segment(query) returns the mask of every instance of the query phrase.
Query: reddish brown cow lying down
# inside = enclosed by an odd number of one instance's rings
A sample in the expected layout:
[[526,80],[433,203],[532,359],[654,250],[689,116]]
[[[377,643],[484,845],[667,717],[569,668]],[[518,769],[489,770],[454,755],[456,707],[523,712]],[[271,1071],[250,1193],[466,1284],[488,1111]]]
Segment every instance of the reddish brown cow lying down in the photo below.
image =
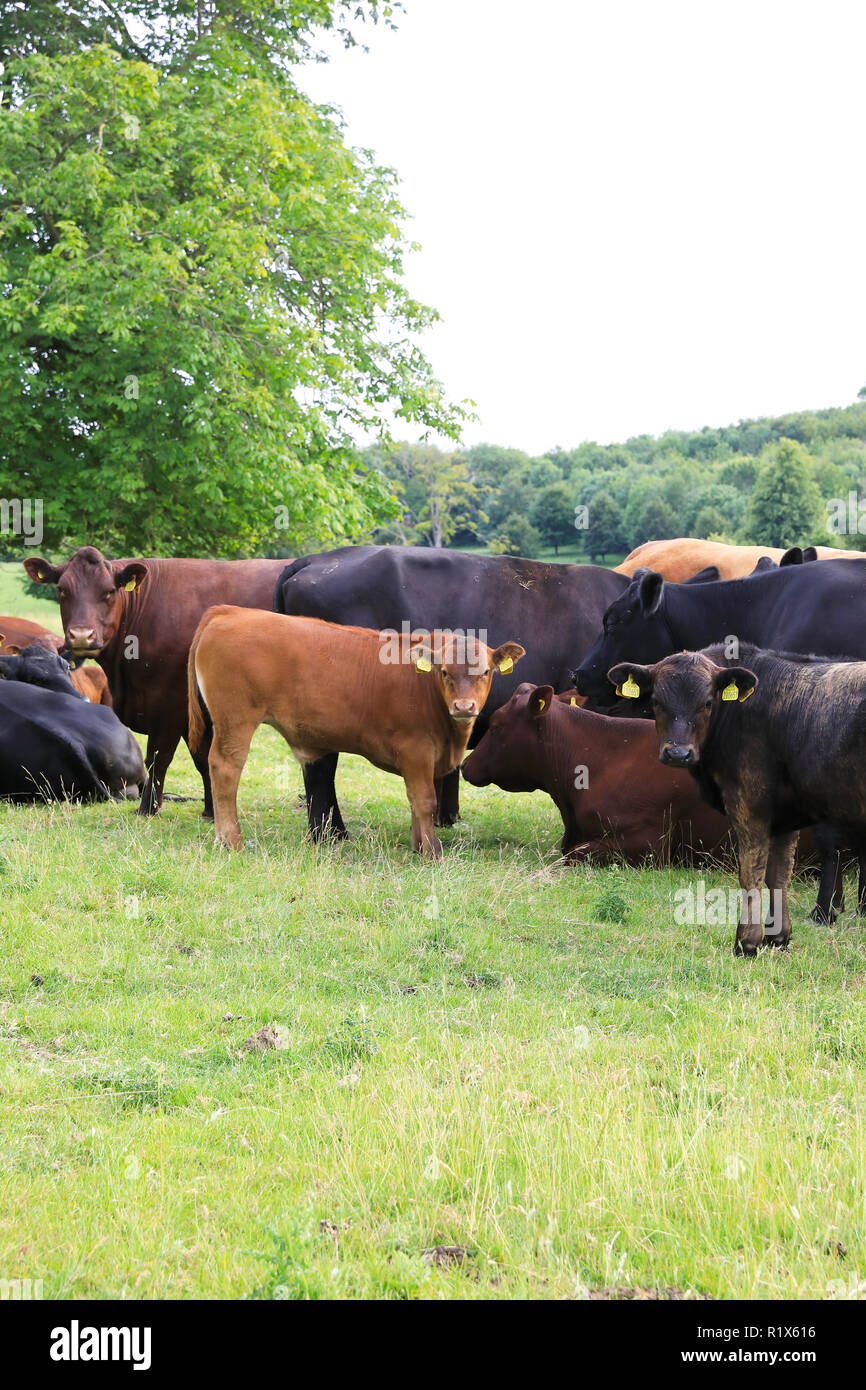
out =
[[[526,653],[513,641],[492,649],[474,639],[435,632],[425,641],[383,636],[373,630],[228,606],[207,609],[193,638],[188,661],[189,745],[197,749],[204,732],[202,699],[214,726],[209,760],[217,841],[237,850],[242,847],[236,800],[238,784],[256,727],[267,722],[281,732],[301,766],[332,753],[358,753],[383,770],[403,776],[412,811],[412,848],[439,858],[442,848],[432,825],[437,803],[434,781],[459,767],[475,721],[487,698],[494,670],[508,671]],[[327,829],[309,803],[310,830],[316,838]]]
[[565,828],[561,849],[568,861],[576,864],[591,854],[603,859],[619,855],[635,865],[650,855],[663,863],[691,851],[712,852],[725,849],[731,831],[727,820],[701,800],[691,774],[675,776],[659,763],[654,723],[645,720],[610,718],[570,704],[568,696],[556,698],[551,686],[520,685],[508,703],[493,714],[489,729],[462,767],[463,775],[474,786],[495,785],[512,792],[546,791],[558,806]]

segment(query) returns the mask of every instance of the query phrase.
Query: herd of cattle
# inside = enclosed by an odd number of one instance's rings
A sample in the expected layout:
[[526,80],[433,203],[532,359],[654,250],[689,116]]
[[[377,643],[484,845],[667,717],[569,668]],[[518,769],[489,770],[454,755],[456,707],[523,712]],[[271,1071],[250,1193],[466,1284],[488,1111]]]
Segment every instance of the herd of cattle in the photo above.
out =
[[[821,860],[816,919],[831,922],[843,908],[841,858],[851,850],[861,859],[860,910],[866,910],[866,626],[858,622],[866,597],[866,554],[810,549],[781,552],[682,539],[641,545],[616,570],[412,547],[350,546],[297,560],[109,559],[89,545],[58,566],[36,557],[23,562],[31,581],[56,587],[64,638],[18,618],[0,618],[0,705],[6,715],[0,747],[0,796],[20,800],[136,797],[143,815],[160,810],[168,765],[183,737],[204,785],[204,812],[224,845],[241,848],[236,792],[256,727],[267,722],[283,735],[302,767],[311,835],[346,835],[335,786],[339,753],[356,753],[405,780],[415,850],[440,856],[436,825],[453,824],[459,813],[459,778],[512,791],[545,790],[562,814],[562,854],[567,863],[618,856],[633,864],[718,854],[734,835],[743,900],[734,949],[752,956],[762,943],[784,947],[792,934],[786,895],[796,852]],[[761,889],[770,888],[770,916],[763,922]],[[129,730],[146,736],[145,760]]]

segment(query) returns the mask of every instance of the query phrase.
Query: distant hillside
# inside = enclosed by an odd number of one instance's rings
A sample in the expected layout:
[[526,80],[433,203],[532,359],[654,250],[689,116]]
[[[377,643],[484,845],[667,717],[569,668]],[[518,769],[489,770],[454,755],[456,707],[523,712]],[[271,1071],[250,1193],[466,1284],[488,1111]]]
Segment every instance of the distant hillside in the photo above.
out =
[[588,441],[572,449],[557,448],[539,457],[488,443],[450,454],[427,445],[401,445],[385,456],[379,447],[365,451],[365,461],[391,481],[403,505],[402,521],[378,533],[376,539],[453,546],[480,545],[492,550],[531,555],[559,554],[561,558],[585,557],[603,561],[620,556],[645,540],[684,535],[774,545],[814,542],[866,549],[866,513],[858,535],[856,510],[849,516],[848,494],[866,499],[866,400],[850,406],[748,421],[727,427],[636,436],[620,444],[600,445]]

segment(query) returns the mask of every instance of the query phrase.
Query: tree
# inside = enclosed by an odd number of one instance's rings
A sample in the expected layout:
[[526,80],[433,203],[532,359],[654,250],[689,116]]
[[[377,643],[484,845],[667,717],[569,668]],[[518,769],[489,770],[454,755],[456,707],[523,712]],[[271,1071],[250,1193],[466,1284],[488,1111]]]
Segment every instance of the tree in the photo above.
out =
[[638,514],[637,524],[631,536],[632,549],[647,541],[669,539],[678,535],[680,530],[675,512],[663,499],[660,495],[650,493]]
[[598,493],[588,507],[588,524],[586,532],[586,548],[591,560],[599,557],[603,565],[607,554],[622,550],[625,544],[622,532],[622,523],[620,510],[609,492],[603,491]]
[[826,516],[820,493],[812,473],[808,457],[800,444],[784,437],[770,452],[754,486],[746,516],[745,535],[752,544],[784,548],[816,542],[825,535]]
[[575,513],[568,486],[562,482],[556,482],[545,487],[540,491],[531,512],[531,522],[536,527],[545,543],[553,546],[555,554],[558,555],[559,546],[575,540]]
[[487,519],[479,509],[479,490],[473,480],[465,459],[459,455],[445,453],[432,445],[403,445],[384,455],[380,464],[383,475],[393,487],[403,508],[402,518],[394,526],[394,533],[401,543],[418,542],[440,548],[448,545],[459,530],[472,527]]
[[525,516],[512,513],[506,518],[503,529],[503,534],[495,548],[491,545],[492,552],[532,558],[537,554],[541,541],[541,537],[538,531]]
[[719,510],[711,505],[707,505],[700,510],[695,520],[693,531],[694,536],[699,539],[709,539],[725,535],[729,529],[727,519]]
[[[402,284],[403,218],[393,173],[378,167],[369,153],[347,148],[333,113],[313,105],[296,85],[294,64],[308,51],[315,25],[340,28],[351,8],[324,0],[293,0],[269,7],[251,0],[112,5],[85,3],[0,8],[0,46],[6,66],[0,122],[0,490],[7,497],[44,498],[44,540],[50,548],[90,539],[115,552],[245,553],[297,541],[326,543],[362,534],[395,508],[380,475],[362,468],[352,437],[359,431],[385,432],[393,416],[456,438],[465,412],[449,403],[415,340],[436,315],[410,297]],[[386,4],[351,5],[356,16],[390,12]]]

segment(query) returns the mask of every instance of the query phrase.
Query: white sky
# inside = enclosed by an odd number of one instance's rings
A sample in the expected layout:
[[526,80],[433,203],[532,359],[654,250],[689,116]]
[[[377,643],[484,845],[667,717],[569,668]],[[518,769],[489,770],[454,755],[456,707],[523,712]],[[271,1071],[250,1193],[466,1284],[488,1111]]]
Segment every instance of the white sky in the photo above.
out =
[[397,31],[368,29],[370,52],[339,50],[329,64],[303,70],[301,84],[313,98],[341,106],[350,143],[369,147],[401,174],[408,235],[423,245],[406,267],[410,292],[438,309],[444,319],[424,340],[424,348],[452,397],[473,397],[479,418],[463,436],[538,452],[591,439],[608,442],[639,433],[731,423],[741,418],[849,403],[866,380],[866,4],[838,0],[598,0],[408,0]]

